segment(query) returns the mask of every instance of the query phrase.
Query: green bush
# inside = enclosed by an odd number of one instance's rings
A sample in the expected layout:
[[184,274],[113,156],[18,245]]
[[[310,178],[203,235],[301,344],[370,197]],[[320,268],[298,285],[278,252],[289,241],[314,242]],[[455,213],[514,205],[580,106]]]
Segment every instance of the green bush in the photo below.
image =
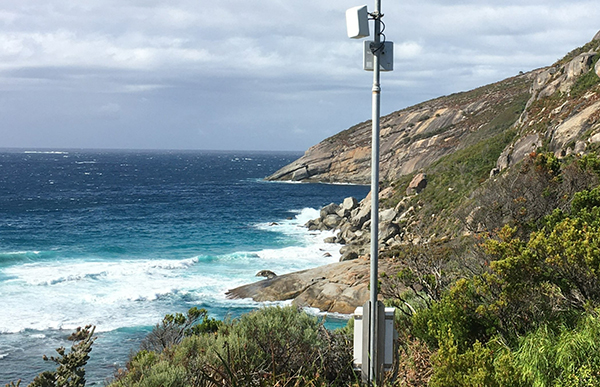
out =
[[328,332],[317,319],[294,307],[273,307],[259,310],[245,315],[231,325],[219,332],[213,351],[219,361],[215,363],[213,358],[212,368],[221,379],[231,383],[243,381],[245,383],[268,379],[274,381],[278,379],[310,379],[325,380],[333,385],[350,380],[353,374],[351,368],[352,355],[349,339],[340,334]]
[[183,387],[187,386],[186,379],[186,372],[184,368],[180,366],[175,366],[165,361],[162,361],[151,368],[146,376],[140,380],[139,387]]
[[[569,214],[557,210],[544,220],[542,229],[532,233],[527,241],[517,237],[517,227],[504,227],[497,235],[497,239],[489,239],[485,245],[490,261],[488,272],[456,281],[439,301],[413,315],[410,333],[427,343],[433,352],[431,357],[432,373],[429,386],[584,386],[600,385],[600,262],[600,191],[596,188],[575,193]],[[552,158],[538,159],[544,171],[558,169]]]
[[58,365],[55,371],[46,371],[37,376],[28,387],[84,387],[86,382],[85,375],[85,368],[95,339],[94,334],[95,327],[89,325],[82,329],[79,328],[69,336],[69,340],[74,342],[71,348],[71,351],[67,353],[65,348],[61,347],[56,350],[60,357],[49,357],[43,356],[44,360],[53,362]]
[[149,351],[142,350],[135,355],[130,361],[128,367],[129,372],[121,371],[121,374],[117,375],[117,380],[111,385],[117,387],[135,386],[140,387],[182,387],[187,386],[186,374],[186,370],[181,366],[173,364],[166,359],[161,359],[157,353]]
[[432,361],[434,368],[434,372],[430,381],[429,386],[433,387],[466,386],[478,387],[480,386],[493,387],[499,386],[495,378],[492,351],[484,346],[477,340],[470,349],[460,352],[451,330],[447,332],[439,337],[439,349],[432,357]]
[[218,386],[252,386],[319,385],[342,386],[349,385],[355,378],[352,368],[352,350],[350,337],[341,331],[337,332],[328,332],[319,320],[292,306],[264,308],[242,316],[238,319],[219,324],[218,331],[190,335],[159,353],[148,351],[142,351],[135,355],[127,365],[127,369],[118,374],[113,386]]
[[444,338],[450,332],[458,347],[462,351],[471,346],[477,341],[485,342],[496,333],[496,323],[481,312],[480,306],[485,302],[478,293],[472,280],[461,279],[456,282],[440,301],[434,302],[430,308],[418,311],[413,317],[412,322],[413,326],[412,333],[417,337],[423,340],[433,348],[440,348],[440,338]]
[[161,352],[175,344],[179,343],[186,336],[197,334],[208,333],[217,331],[221,323],[220,321],[208,317],[208,313],[205,308],[200,309],[193,307],[187,311],[185,315],[181,313],[172,314],[168,314],[164,317],[162,322],[154,327],[152,331],[141,343],[141,349],[151,351]]
[[558,386],[600,386],[600,322],[595,311],[582,320],[575,329],[568,329],[564,327],[557,331],[546,325],[541,327],[524,338],[515,356],[516,365],[523,379],[527,384],[535,387]]

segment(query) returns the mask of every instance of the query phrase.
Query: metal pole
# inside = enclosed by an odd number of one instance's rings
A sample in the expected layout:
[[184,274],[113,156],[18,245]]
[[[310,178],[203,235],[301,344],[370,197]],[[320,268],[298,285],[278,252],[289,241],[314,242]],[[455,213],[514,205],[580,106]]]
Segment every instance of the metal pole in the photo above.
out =
[[383,355],[377,353],[377,345],[378,307],[377,303],[378,295],[378,253],[379,213],[378,209],[379,205],[379,143],[380,121],[380,55],[381,51],[380,46],[380,33],[381,25],[380,20],[381,10],[381,0],[375,0],[374,23],[374,40],[373,77],[372,100],[372,146],[371,167],[372,171],[371,176],[371,239],[370,262],[370,336],[369,342],[370,364],[369,381],[370,385],[377,383],[379,370],[378,367],[379,361],[378,356]]

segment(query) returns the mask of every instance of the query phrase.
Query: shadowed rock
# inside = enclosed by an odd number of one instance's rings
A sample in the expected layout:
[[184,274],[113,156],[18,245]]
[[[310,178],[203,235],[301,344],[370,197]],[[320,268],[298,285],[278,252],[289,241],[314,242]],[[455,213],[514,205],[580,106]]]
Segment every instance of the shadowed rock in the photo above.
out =
[[406,195],[411,195],[420,193],[424,189],[426,188],[427,184],[427,178],[425,174],[423,173],[418,173],[411,181],[406,191]]
[[260,277],[273,278],[277,276],[275,273],[269,270],[261,270],[255,275],[258,277]]

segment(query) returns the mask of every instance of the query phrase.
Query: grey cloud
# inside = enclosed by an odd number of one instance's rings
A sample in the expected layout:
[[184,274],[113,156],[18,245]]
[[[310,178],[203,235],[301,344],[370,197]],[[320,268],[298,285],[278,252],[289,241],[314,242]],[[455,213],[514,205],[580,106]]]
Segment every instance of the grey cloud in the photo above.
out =
[[[359,3],[347,0],[263,1],[222,0],[212,3],[184,0],[163,1],[153,0],[89,0],[81,3],[68,0],[4,0],[0,8],[0,89],[3,93],[0,118],[9,125],[0,129],[0,146],[19,146],[240,149],[284,149],[303,150],[322,139],[370,117],[370,74],[361,70],[362,42],[345,38],[344,10]],[[383,114],[441,95],[468,89],[549,64],[577,46],[586,43],[600,27],[597,6],[589,1],[560,2],[556,1],[412,1],[383,1],[387,39],[396,42],[396,71],[383,75],[382,110]]]

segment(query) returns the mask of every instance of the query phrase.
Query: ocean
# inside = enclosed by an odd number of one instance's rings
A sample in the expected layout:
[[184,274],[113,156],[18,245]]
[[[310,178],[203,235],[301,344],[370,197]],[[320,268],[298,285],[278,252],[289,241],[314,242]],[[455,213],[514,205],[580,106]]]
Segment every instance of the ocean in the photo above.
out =
[[0,385],[22,378],[24,386],[42,371],[55,369],[54,364],[42,361],[42,355],[56,355],[55,348],[71,345],[65,338],[78,326],[95,325],[97,336],[86,371],[88,385],[103,385],[138,347],[141,340],[166,313],[184,312],[194,306],[207,309],[210,316],[220,319],[235,317],[264,305],[248,300],[227,300],[224,294],[228,289],[258,280],[255,273],[264,268],[281,274],[338,261],[340,245],[322,243],[328,233],[308,231],[302,224],[319,216],[319,208],[332,202],[339,203],[346,197],[364,198],[370,188],[365,186],[266,182],[263,178],[302,155],[286,152],[81,151],[2,150],[0,154]]

